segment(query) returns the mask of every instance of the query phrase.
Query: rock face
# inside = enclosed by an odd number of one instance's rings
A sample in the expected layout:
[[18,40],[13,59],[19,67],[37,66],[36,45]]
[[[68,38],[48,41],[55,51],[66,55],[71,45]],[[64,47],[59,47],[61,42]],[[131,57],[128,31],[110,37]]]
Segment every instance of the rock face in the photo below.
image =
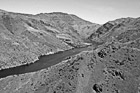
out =
[[[81,19],[76,16],[57,12],[46,14],[30,15],[5,12],[2,11],[0,19],[1,39],[1,63],[5,63],[0,67],[10,66],[6,64],[12,64],[13,67],[17,63],[24,61],[18,61],[18,59],[23,60],[21,56],[25,55],[26,60],[35,60],[39,55],[46,54],[50,51],[56,52],[59,49],[64,50],[72,48],[68,42],[71,42],[72,46],[78,43],[80,46],[84,40],[93,43],[94,50],[84,51],[76,55],[69,57],[64,61],[59,64],[53,66],[49,68],[43,69],[39,71],[20,75],[9,76],[0,80],[0,93],[140,93],[140,31],[140,18],[123,18],[107,22],[101,26],[85,21]],[[9,61],[12,57],[8,56],[15,56],[16,61]],[[84,30],[88,30],[87,32],[83,33]],[[28,61],[24,63],[31,62],[32,61]],[[15,55],[12,54],[15,53]]]

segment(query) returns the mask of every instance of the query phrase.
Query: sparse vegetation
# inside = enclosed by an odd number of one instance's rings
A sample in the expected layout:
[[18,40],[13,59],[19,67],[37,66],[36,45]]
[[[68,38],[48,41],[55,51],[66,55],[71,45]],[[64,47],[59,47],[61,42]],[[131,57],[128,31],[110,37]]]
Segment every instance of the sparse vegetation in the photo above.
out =
[[77,16],[64,13],[57,12],[51,13],[43,13],[35,15],[31,15],[15,13],[7,12],[1,12],[0,17],[0,69],[15,67],[19,65],[27,64],[35,62],[42,55],[49,55],[49,53],[55,53],[59,51],[64,51],[76,47],[76,48],[84,46],[85,42],[83,41],[88,41],[88,43],[93,43],[90,47],[94,47],[93,50],[81,52],[82,53],[63,59],[66,60],[58,64],[35,72],[28,73],[16,75],[13,75],[0,79],[0,93],[139,93],[140,89],[140,43],[139,24],[140,18],[123,18],[112,21],[106,23],[101,26],[100,25],[91,23],[77,17]]

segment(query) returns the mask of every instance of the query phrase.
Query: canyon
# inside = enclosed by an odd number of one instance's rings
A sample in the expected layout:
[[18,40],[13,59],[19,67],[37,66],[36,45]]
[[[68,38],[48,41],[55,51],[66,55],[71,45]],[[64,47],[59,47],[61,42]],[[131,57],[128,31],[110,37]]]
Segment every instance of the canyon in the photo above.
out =
[[42,13],[34,15],[30,14],[26,14],[11,12],[0,10],[0,93],[140,93],[140,18],[122,18],[109,21],[104,24],[98,24],[87,21],[82,19],[75,15],[60,12],[46,13]]

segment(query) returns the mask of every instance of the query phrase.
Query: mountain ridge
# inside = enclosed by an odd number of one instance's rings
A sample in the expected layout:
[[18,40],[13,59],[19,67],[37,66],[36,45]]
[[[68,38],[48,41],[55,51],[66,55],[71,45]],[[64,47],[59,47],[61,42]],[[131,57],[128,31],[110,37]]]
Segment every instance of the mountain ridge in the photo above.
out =
[[[93,24],[90,22],[84,20],[76,16],[67,14],[68,13],[60,13],[60,12],[40,14],[34,15],[18,13],[3,11],[5,10],[1,10],[0,15],[0,35],[1,45],[0,45],[3,50],[4,54],[1,55],[2,60],[1,64],[0,62],[1,67],[0,69],[5,68],[16,66],[20,65],[34,62],[34,60],[37,60],[40,55],[46,55],[50,53],[55,53],[55,52],[67,50],[76,47],[80,47],[85,46],[85,44],[84,40],[92,33],[93,29],[98,27],[99,25]],[[15,55],[11,55],[12,52]]]

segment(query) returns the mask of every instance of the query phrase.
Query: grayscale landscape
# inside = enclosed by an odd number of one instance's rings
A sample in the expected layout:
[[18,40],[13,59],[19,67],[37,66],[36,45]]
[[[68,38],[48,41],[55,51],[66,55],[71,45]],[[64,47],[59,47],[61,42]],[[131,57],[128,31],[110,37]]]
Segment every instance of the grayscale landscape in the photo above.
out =
[[[48,13],[24,13],[0,9],[0,93],[140,93],[140,17],[135,17],[131,16],[118,18],[104,22],[103,24],[89,21],[74,14],[62,12],[61,11],[57,12],[56,11]],[[106,17],[103,14],[102,17]]]

